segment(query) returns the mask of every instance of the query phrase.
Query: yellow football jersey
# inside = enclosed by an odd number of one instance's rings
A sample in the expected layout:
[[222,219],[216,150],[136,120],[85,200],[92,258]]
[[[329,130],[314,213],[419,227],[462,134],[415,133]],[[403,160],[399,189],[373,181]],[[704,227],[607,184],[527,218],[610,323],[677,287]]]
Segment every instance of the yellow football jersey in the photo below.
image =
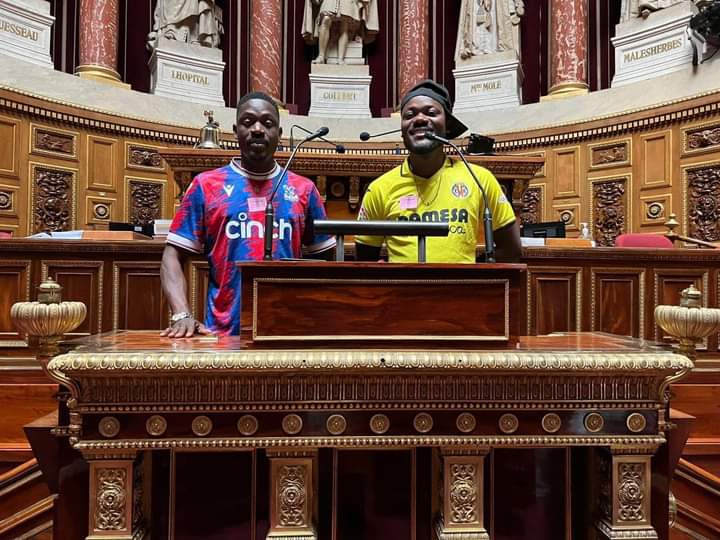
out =
[[[371,183],[364,196],[358,219],[363,220],[401,220],[435,222],[448,222],[450,230],[448,237],[427,237],[426,262],[465,263],[474,263],[484,205],[481,193],[461,160],[446,158],[444,165],[429,179],[412,174],[407,160]],[[483,167],[470,165],[486,191],[493,218],[493,227],[495,231],[513,222],[515,217],[512,207],[492,173]],[[399,236],[388,237],[370,236],[355,236],[356,242],[378,247],[386,242],[390,262],[417,262],[417,237]]]

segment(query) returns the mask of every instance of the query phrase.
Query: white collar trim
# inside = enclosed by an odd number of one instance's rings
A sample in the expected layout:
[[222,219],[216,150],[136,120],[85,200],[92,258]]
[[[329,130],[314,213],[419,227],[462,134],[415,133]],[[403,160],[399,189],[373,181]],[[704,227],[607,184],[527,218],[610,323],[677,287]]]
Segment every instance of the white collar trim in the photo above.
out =
[[242,167],[240,160],[237,158],[233,158],[230,163],[230,167],[236,172],[250,179],[255,180],[266,180],[274,178],[280,171],[279,166],[276,161],[272,169],[265,173],[260,174],[251,172],[246,169]]

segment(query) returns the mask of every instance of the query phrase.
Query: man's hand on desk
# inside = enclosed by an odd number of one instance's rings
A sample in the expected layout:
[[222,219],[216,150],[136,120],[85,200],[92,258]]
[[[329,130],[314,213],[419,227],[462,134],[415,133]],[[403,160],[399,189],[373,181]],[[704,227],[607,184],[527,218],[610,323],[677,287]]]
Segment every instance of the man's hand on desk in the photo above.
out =
[[212,333],[207,327],[198,321],[191,317],[187,317],[177,321],[160,333],[161,337],[180,338],[192,337],[196,334],[205,335],[211,335]]

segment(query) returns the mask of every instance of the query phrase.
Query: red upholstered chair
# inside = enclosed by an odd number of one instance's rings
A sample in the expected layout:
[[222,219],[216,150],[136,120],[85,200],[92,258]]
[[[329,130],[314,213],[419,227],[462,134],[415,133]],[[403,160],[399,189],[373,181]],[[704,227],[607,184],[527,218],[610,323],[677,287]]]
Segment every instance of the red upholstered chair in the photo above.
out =
[[674,246],[671,240],[664,236],[659,234],[628,233],[619,235],[615,241],[615,247],[643,248],[662,249],[673,248]]
[[12,238],[12,237],[11,233],[3,231],[0,231],[0,239],[8,239]]

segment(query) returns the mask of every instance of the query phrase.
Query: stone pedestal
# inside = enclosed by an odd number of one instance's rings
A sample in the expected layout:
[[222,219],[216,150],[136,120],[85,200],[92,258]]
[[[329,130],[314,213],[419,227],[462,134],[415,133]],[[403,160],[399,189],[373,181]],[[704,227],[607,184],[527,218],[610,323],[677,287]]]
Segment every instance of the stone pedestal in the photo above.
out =
[[50,55],[51,29],[54,22],[54,17],[50,15],[50,3],[45,0],[0,0],[0,52],[36,64],[52,68],[53,64]]
[[521,104],[521,91],[523,76],[521,65],[514,50],[485,56],[481,63],[477,62],[459,63],[453,71],[455,82],[455,103],[453,113],[459,113],[481,110],[497,109],[517,106]]
[[341,66],[324,64],[314,64],[311,69],[310,77],[311,89],[311,105],[308,115],[312,116],[352,118],[371,118],[369,103],[370,99],[370,84],[372,78],[369,74],[369,67],[365,65],[345,65]]
[[692,2],[688,1],[650,14],[646,19],[640,17],[629,20],[616,26],[616,36],[612,40],[615,50],[615,74],[611,86],[615,87],[649,79],[687,68],[692,62],[693,50],[687,31],[690,19],[697,11]]
[[149,63],[151,75],[151,93],[197,103],[224,106],[223,89],[223,72],[225,64],[222,60],[222,51],[218,49],[196,46],[172,40],[161,39],[152,54]]

